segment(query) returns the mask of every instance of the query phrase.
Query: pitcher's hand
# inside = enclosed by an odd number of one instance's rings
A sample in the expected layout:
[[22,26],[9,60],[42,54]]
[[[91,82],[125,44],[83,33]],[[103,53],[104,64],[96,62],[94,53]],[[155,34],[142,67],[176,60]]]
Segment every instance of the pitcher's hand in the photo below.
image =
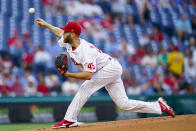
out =
[[47,28],[48,23],[43,20],[44,19],[39,18],[35,20],[35,24],[36,22],[40,27]]

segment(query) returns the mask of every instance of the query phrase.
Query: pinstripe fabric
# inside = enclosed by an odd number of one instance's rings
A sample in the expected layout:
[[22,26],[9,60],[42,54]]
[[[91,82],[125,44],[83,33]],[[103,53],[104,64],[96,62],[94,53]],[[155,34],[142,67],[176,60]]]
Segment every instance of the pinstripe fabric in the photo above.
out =
[[106,86],[106,90],[107,90],[110,96],[117,106],[121,109],[133,112],[150,113],[161,114],[160,104],[159,106],[158,102],[145,102],[137,100],[133,100],[129,99],[128,98],[125,91],[122,80],[120,78],[118,79],[112,83],[111,83]]
[[80,111],[80,110],[93,93],[94,93],[101,88],[105,86],[106,86],[106,90],[107,90],[112,99],[121,109],[130,111],[135,112],[152,113],[161,114],[161,110],[159,105],[158,102],[146,102],[128,99],[127,95],[126,94],[122,80],[121,81],[122,68],[118,61],[114,59],[112,59],[110,63],[103,68],[97,72],[93,74],[93,76],[91,80],[86,80],[81,86],[74,98],[69,106],[65,115],[64,119],[72,122],[76,122],[77,121],[77,117]]

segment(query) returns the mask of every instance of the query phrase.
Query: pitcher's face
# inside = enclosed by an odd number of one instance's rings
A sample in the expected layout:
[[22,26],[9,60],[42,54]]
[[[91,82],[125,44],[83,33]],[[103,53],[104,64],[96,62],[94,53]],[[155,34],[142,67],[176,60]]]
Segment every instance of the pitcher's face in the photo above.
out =
[[64,32],[63,36],[64,38],[64,43],[68,43],[71,44],[73,40],[73,37],[71,32]]

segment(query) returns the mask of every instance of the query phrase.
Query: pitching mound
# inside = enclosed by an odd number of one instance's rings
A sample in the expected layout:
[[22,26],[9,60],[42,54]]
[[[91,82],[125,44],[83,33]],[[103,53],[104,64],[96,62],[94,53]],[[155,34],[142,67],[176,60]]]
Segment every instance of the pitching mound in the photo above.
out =
[[34,131],[132,131],[130,130],[135,131],[196,131],[196,115],[183,115],[181,116],[177,116],[174,118],[170,117],[166,117],[146,118],[142,119],[126,120],[119,121],[105,122],[99,122],[97,123],[80,125],[79,127],[68,128],[54,129],[50,128],[44,129],[31,130]]

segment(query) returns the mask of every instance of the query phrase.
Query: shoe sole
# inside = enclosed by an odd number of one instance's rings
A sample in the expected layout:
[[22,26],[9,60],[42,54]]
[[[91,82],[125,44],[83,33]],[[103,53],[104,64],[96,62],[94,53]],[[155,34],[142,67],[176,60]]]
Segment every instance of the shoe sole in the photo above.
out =
[[175,117],[175,113],[173,109],[174,108],[172,108],[168,105],[166,100],[163,98],[161,97],[157,100],[159,101],[168,108],[171,112],[172,113],[169,113],[170,116]]
[[55,129],[61,128],[65,128],[65,126],[59,126],[57,127],[51,127]]
[[69,127],[63,126],[53,127],[51,127],[55,129],[62,128],[67,128],[74,127],[78,127],[78,124],[76,123],[73,124],[68,126]]

